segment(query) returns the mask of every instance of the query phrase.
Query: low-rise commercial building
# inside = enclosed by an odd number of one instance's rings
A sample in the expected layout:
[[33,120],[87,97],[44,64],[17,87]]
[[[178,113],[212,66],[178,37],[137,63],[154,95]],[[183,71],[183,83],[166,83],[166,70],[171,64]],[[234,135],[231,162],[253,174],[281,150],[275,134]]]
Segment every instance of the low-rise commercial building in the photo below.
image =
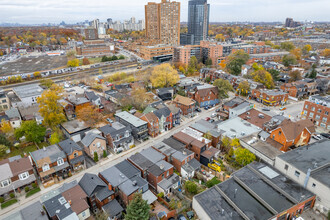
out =
[[305,101],[302,113],[302,118],[307,118],[312,120],[316,126],[319,126],[325,129],[330,130],[330,96],[326,96],[324,97],[317,95],[313,96],[310,96],[308,101]]
[[273,106],[283,105],[287,102],[289,94],[286,92],[285,92],[278,90],[270,90],[264,89],[258,90],[260,89],[253,89],[251,93],[251,97],[257,101],[263,103],[264,105]]
[[165,56],[173,56],[173,46],[165,45],[157,45],[153,46],[141,46],[140,49],[140,54],[143,59],[149,60],[153,60],[154,57]]
[[298,214],[313,207],[315,202],[315,195],[297,184],[293,181],[288,179],[277,170],[263,163],[258,163],[254,162],[234,173],[231,178],[195,196],[194,195],[192,206],[198,217],[204,220],[241,219],[276,219],[281,220],[290,219]]
[[325,214],[327,214],[330,209],[330,181],[329,177],[330,163],[330,140],[324,139],[317,142],[301,147],[295,149],[278,156],[275,161],[275,166],[278,170],[284,174],[291,180],[297,183],[301,186],[315,194],[317,197],[315,205],[315,209],[316,209]]

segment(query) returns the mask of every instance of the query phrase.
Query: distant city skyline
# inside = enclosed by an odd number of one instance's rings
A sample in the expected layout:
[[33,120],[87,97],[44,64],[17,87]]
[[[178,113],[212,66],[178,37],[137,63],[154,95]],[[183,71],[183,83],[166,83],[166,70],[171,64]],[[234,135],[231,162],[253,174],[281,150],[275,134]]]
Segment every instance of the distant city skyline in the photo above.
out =
[[[148,2],[160,2],[160,0],[151,1],[145,0],[125,0],[121,1],[109,0],[96,0],[92,1],[82,0],[59,0],[55,1],[47,0],[4,0],[0,1],[1,15],[0,23],[42,24],[43,23],[59,23],[64,20],[67,23],[75,23],[98,18],[102,21],[106,21],[107,17],[116,20],[127,20],[134,16],[137,20],[144,19],[144,5]],[[255,22],[270,22],[277,21],[284,22],[287,17],[291,17],[297,21],[303,21],[307,20],[316,21],[330,21],[330,16],[328,12],[330,8],[328,0],[280,0],[276,1],[264,0],[208,0],[210,7],[210,22],[242,22],[246,21]],[[187,22],[188,12],[188,0],[177,0],[181,5],[181,21]]]

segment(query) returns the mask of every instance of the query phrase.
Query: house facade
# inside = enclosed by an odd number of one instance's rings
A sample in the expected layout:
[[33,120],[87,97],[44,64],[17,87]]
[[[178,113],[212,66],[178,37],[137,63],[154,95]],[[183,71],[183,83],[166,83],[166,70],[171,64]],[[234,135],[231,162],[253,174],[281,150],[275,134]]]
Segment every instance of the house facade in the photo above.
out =
[[74,171],[78,171],[85,168],[85,157],[83,152],[83,148],[81,147],[76,143],[70,139],[67,139],[58,143],[59,147],[64,151],[67,157],[69,163]]
[[191,96],[197,103],[200,107],[203,107],[217,105],[219,102],[218,95],[218,91],[217,87],[207,84],[204,85],[196,87],[194,92]]
[[254,89],[251,93],[251,97],[255,100],[265,105],[272,106],[276,106],[283,105],[287,102],[289,94],[286,92],[273,90],[269,90],[263,89],[264,90]]
[[118,122],[114,122],[114,123],[104,126],[98,129],[102,132],[102,136],[106,138],[108,145],[116,152],[127,150],[133,145],[134,145],[134,139],[131,132],[131,128],[122,124]]
[[181,109],[183,115],[192,115],[194,111],[196,104],[195,100],[191,99],[192,98],[185,97],[178,95],[177,95],[173,101],[172,103],[177,107]]
[[0,195],[2,196],[11,192],[15,190],[15,191],[20,192],[25,189],[23,187],[28,186],[32,183],[37,183],[36,178],[34,174],[33,168],[29,158],[25,157],[26,158],[21,158],[20,156],[16,156],[8,159],[3,159],[5,160],[0,161],[0,167],[1,171],[0,178]]
[[55,144],[33,152],[29,152],[32,158],[33,164],[36,168],[38,174],[44,186],[49,186],[62,180],[62,179],[67,177],[70,170],[70,166],[67,160],[66,154]]
[[307,119],[307,118],[312,120],[316,126],[319,126],[325,129],[330,130],[330,96],[326,96],[324,97],[317,95],[313,96],[310,96],[308,101],[305,101],[302,113],[302,117],[303,119]]
[[81,140],[84,150],[88,156],[89,155],[92,158],[94,158],[95,151],[97,154],[99,159],[100,158],[103,156],[103,152],[106,151],[107,151],[106,139],[100,135],[90,132],[91,133],[87,133],[85,137]]

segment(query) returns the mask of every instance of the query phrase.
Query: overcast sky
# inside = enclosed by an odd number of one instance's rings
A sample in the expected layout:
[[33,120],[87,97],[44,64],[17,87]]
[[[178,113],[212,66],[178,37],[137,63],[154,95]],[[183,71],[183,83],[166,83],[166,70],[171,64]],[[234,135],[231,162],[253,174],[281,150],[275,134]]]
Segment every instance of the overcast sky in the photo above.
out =
[[[0,0],[0,23],[6,22],[11,23],[33,24],[48,23],[57,23],[64,21],[67,23],[71,23],[98,18],[103,22],[108,18],[115,20],[123,20],[128,19],[133,16],[137,19],[144,19],[144,6],[149,0]],[[329,0],[207,0],[211,4],[210,21],[213,22],[243,21],[284,21],[286,17],[291,17],[299,21],[311,20],[314,21],[330,21],[330,4]],[[188,0],[176,0],[181,2],[181,21],[187,21],[187,10]],[[157,3],[161,0],[155,0]]]

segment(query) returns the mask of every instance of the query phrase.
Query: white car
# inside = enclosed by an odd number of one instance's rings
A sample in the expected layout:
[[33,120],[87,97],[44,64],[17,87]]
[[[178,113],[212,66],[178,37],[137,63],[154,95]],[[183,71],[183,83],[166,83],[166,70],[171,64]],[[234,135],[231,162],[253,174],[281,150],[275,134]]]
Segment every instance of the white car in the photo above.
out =
[[321,135],[317,134],[313,134],[312,137],[313,138],[316,140],[320,140],[323,139]]
[[211,117],[213,118],[217,116],[217,114],[216,113],[212,113]]

